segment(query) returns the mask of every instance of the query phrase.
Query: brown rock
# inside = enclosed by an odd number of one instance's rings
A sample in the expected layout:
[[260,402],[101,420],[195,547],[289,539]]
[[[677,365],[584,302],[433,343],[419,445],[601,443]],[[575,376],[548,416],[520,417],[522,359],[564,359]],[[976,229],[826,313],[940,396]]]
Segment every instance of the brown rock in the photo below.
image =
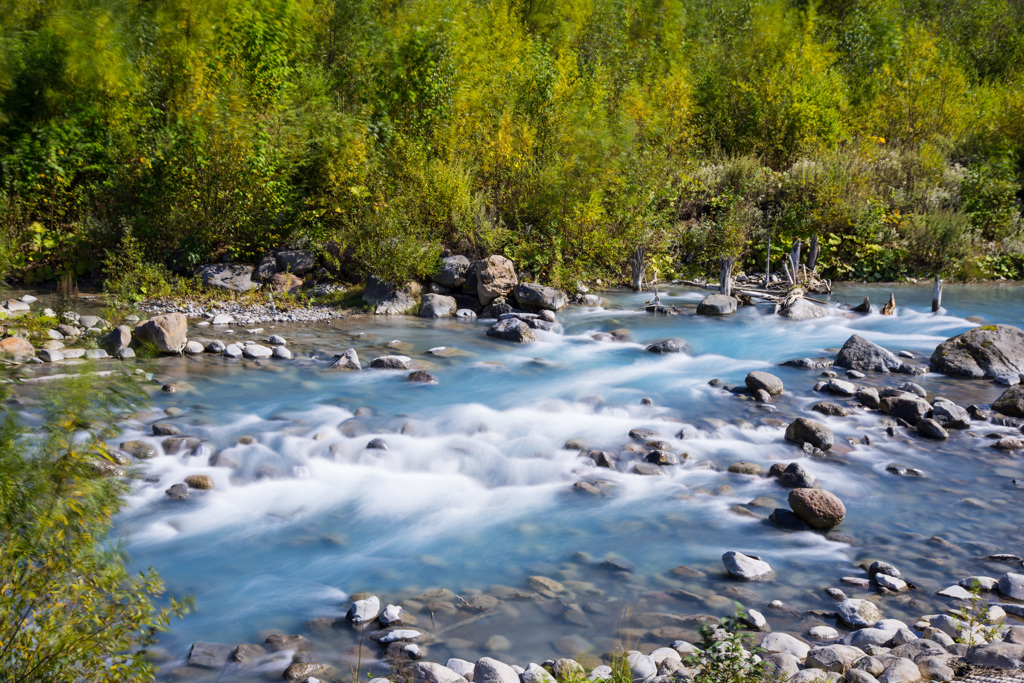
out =
[[277,272],[269,280],[269,285],[274,292],[285,292],[293,294],[299,291],[303,284],[303,280],[292,273],[282,272]]
[[513,263],[508,259],[499,255],[493,255],[476,263],[477,279],[477,295],[481,304],[485,306],[498,297],[510,294],[518,282]]
[[831,493],[822,489],[800,488],[794,488],[790,493],[788,498],[790,506],[795,514],[812,526],[819,529],[829,529],[837,525],[845,518],[846,510],[844,505],[838,497]]
[[213,480],[210,476],[201,474],[187,476],[184,481],[190,488],[204,490],[209,490],[214,488]]
[[35,350],[31,343],[24,339],[16,337],[8,337],[0,340],[0,357],[9,357],[15,361],[23,361],[35,356]]
[[151,342],[161,353],[176,354],[181,353],[187,341],[187,319],[185,315],[180,313],[170,313],[152,317],[139,325],[136,329],[136,336],[141,340]]

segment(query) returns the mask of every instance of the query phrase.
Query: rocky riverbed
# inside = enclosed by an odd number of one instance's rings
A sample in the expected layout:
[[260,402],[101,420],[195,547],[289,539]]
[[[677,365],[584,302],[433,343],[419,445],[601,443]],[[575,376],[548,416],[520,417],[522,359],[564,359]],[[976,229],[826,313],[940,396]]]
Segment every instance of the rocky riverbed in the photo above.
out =
[[[501,319],[353,318],[307,328],[272,322],[214,324],[215,310],[184,321],[184,345],[200,343],[195,354],[96,363],[129,364],[153,375],[157,413],[138,417],[113,445],[141,475],[123,529],[132,532],[134,557],[161,570],[174,590],[197,593],[201,610],[164,641],[167,678],[278,679],[282,676],[346,677],[349,669],[434,680],[509,672],[490,660],[523,667],[522,681],[544,676],[530,661],[564,672],[577,659],[590,671],[609,660],[607,653],[632,651],[633,679],[687,674],[694,664],[680,661],[700,642],[699,630],[745,607],[756,643],[772,633],[763,656],[800,682],[829,671],[851,680],[913,680],[910,661],[921,676],[943,679],[961,661],[1014,663],[1020,602],[1013,592],[1020,571],[1020,417],[1013,329],[970,323],[966,314],[932,316],[908,307],[892,318],[831,310],[826,317],[793,323],[758,307],[742,307],[728,319],[638,314],[634,296],[611,294],[603,306],[570,306],[547,320],[522,309],[497,313],[526,324],[535,340],[517,345],[486,335]],[[982,577],[982,600],[1005,611],[1005,643],[969,653],[961,644],[963,627],[945,619],[965,604],[970,577]],[[678,310],[695,310],[706,296],[680,289],[662,294]],[[353,627],[347,611],[374,595],[380,612]],[[958,364],[946,374],[925,371],[944,343]],[[1016,303],[986,309],[996,323],[1017,319]],[[808,650],[774,652],[786,633]],[[80,336],[101,338],[114,332],[91,325]],[[405,618],[380,620],[390,604]],[[449,664],[454,674],[424,663]]]

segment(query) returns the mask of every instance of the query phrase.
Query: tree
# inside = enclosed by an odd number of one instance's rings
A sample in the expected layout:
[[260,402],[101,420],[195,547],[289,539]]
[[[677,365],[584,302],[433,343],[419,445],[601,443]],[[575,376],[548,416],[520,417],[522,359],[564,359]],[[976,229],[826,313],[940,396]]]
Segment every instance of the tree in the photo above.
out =
[[[116,415],[138,404],[142,393],[126,378],[97,389],[84,380],[70,380],[51,390],[43,399],[43,426],[30,432],[14,412],[4,409],[0,426],[0,681],[133,681],[153,679],[154,668],[144,652],[172,617],[180,617],[190,608],[190,600],[162,599],[165,588],[154,569],[132,575],[127,566],[127,555],[118,543],[111,544],[112,519],[123,504],[124,478],[108,475],[116,466],[102,440],[113,435]],[[0,392],[8,393],[1,383]]]

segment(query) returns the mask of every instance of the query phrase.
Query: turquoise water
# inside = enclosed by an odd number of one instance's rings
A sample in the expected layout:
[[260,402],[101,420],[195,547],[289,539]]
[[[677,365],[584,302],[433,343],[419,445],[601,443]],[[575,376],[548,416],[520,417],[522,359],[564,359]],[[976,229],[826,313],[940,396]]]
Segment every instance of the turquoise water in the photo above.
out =
[[[899,567],[920,590],[880,602],[886,616],[913,617],[947,605],[933,592],[971,574],[998,575],[1010,569],[978,558],[993,552],[1024,554],[1019,512],[1024,493],[1009,482],[1024,475],[1020,457],[992,450],[987,435],[1018,431],[983,423],[938,445],[901,430],[888,437],[877,412],[861,410],[845,418],[824,418],[808,409],[819,400],[847,401],[812,392],[819,372],[775,367],[786,359],[827,354],[856,332],[894,351],[911,350],[924,362],[938,343],[977,324],[966,317],[1019,325],[1024,317],[1024,290],[1016,286],[946,287],[944,315],[930,314],[930,288],[896,287],[897,316],[852,316],[841,311],[813,321],[785,321],[761,307],[743,308],[732,318],[659,317],[633,312],[647,297],[639,293],[610,293],[603,308],[572,307],[558,314],[565,334],[542,333],[537,344],[516,346],[486,338],[487,323],[360,317],[312,328],[266,328],[287,338],[297,361],[241,362],[209,357],[167,359],[150,365],[159,380],[179,383],[177,394],[154,393],[155,410],[178,406],[185,413],[168,421],[205,441],[198,455],[165,455],[146,462],[120,523],[136,565],[157,567],[174,593],[196,595],[197,609],[161,640],[170,660],[182,659],[192,641],[259,642],[269,630],[305,633],[340,660],[359,636],[343,629],[321,634],[309,630],[308,620],[344,615],[347,595],[364,590],[396,603],[433,588],[448,588],[464,598],[500,585],[523,588],[536,573],[583,586],[572,605],[513,602],[460,627],[469,614],[421,613],[420,626],[445,635],[427,647],[429,660],[486,655],[486,640],[497,633],[510,640],[503,659],[519,663],[613,648],[625,639],[658,640],[643,630],[661,614],[731,614],[734,599],[761,610],[774,598],[803,610],[832,605],[823,590],[845,575],[864,576],[858,562],[883,558]],[[833,534],[787,531],[729,510],[764,495],[785,508],[786,491],[773,479],[726,473],[733,462],[787,463],[798,459],[847,504],[847,519]],[[630,473],[625,452],[618,472],[592,467],[567,440],[621,454],[635,427],[649,428],[689,459],[656,477]],[[437,385],[410,385],[403,371],[338,372],[325,369],[329,358],[352,346],[366,365],[373,356],[402,352],[439,377]],[[783,439],[784,425],[797,416],[814,417],[834,428],[838,445],[826,459],[808,459]],[[707,383],[714,377],[734,386],[755,368],[781,376],[787,389],[770,411]],[[774,582],[740,585],[724,577],[720,554],[734,549],[764,557],[779,573]],[[930,393],[966,403],[989,403],[1001,393],[998,385],[928,375],[917,379]],[[210,474],[216,487],[181,502],[167,500],[164,489],[193,473]],[[692,353],[657,357],[642,346],[670,335],[688,339]],[[877,306],[891,290],[848,286],[833,298],[855,304],[868,294]],[[661,300],[691,310],[705,293],[671,286]],[[591,496],[571,489],[581,479],[610,481],[607,496]],[[628,328],[629,343],[596,343],[592,333]],[[894,462],[924,470],[926,478],[896,477],[884,469]],[[156,414],[128,427],[123,438],[147,438]],[[798,622],[800,615],[765,612],[776,629]],[[669,572],[681,563],[705,572],[703,578],[683,578]],[[859,382],[880,387],[910,378],[880,375]],[[424,353],[435,346],[455,347],[464,353],[444,358]],[[565,620],[562,610],[581,602],[586,619]],[[209,467],[214,452],[238,463],[233,467]],[[601,561],[615,557],[633,571],[612,571]],[[388,451],[364,448],[374,437],[386,440]],[[872,445],[849,445],[844,439],[867,436]],[[243,434],[257,438],[256,445],[234,445]]]

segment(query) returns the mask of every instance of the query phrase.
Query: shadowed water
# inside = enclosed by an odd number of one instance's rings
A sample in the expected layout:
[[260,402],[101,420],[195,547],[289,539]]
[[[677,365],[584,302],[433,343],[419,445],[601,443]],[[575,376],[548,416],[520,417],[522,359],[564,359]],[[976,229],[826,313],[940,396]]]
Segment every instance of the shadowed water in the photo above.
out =
[[[910,350],[922,364],[938,343],[977,324],[966,317],[1019,325],[1024,308],[1019,287],[946,287],[944,315],[930,314],[930,288],[897,287],[898,316],[836,314],[812,321],[786,321],[757,306],[725,319],[635,314],[644,294],[609,293],[602,308],[572,307],[558,314],[565,334],[542,333],[534,345],[517,346],[484,337],[488,323],[361,317],[310,328],[266,328],[287,338],[298,360],[255,363],[206,356],[149,362],[158,380],[178,383],[177,394],[154,393],[155,408],[180,407],[185,413],[168,421],[204,441],[196,455],[162,455],[145,463],[120,523],[136,565],[157,567],[175,594],[195,594],[198,608],[161,640],[169,659],[184,659],[191,641],[258,642],[272,629],[312,637],[318,657],[346,670],[360,634],[328,625],[348,608],[347,596],[363,590],[411,606],[419,627],[438,636],[424,648],[431,661],[492,655],[517,664],[635,645],[662,646],[697,630],[692,614],[731,615],[735,600],[764,611],[775,629],[807,627],[805,609],[827,609],[834,603],[823,591],[844,576],[866,576],[857,563],[882,558],[898,566],[918,591],[880,598],[884,615],[908,619],[952,604],[933,592],[971,574],[999,575],[1013,567],[981,559],[985,554],[1024,552],[1019,512],[1024,494],[1010,479],[1024,475],[1019,456],[992,450],[990,436],[1018,431],[984,423],[936,444],[901,429],[887,436],[880,414],[811,390],[820,372],[774,367],[789,358],[832,354],[854,332],[895,351]],[[788,495],[775,479],[728,473],[728,465],[742,461],[769,466],[799,460],[847,504],[847,519],[833,534],[785,531],[763,519]],[[411,385],[404,371],[339,372],[325,369],[330,359],[352,345],[366,366],[373,356],[402,352],[439,378],[437,385]],[[686,460],[654,477],[631,473],[631,428],[648,428]],[[783,439],[785,425],[798,415],[816,418],[835,430],[837,445],[826,459],[809,459]],[[712,377],[734,386],[755,368],[781,376],[787,391],[769,409],[707,384]],[[990,403],[1002,390],[997,384],[926,375],[917,379],[930,393],[966,403]],[[732,548],[764,557],[778,573],[772,582],[743,585],[726,579],[720,557]],[[215,490],[193,492],[188,501],[170,501],[164,489],[196,472],[212,476]],[[567,593],[537,600],[495,585],[531,593],[528,576],[544,575],[564,583]],[[643,351],[645,344],[670,335],[688,340],[690,354],[660,356]],[[618,455],[618,469],[595,468],[569,440]],[[671,286],[661,299],[690,311],[705,293]],[[834,299],[856,304],[866,294],[880,305],[890,290],[847,286]],[[825,399],[849,405],[850,417],[823,418],[809,407]],[[628,328],[631,343],[596,343],[592,333]],[[153,416],[127,427],[123,438],[162,439],[149,436]],[[885,470],[893,462],[925,471],[926,478],[897,477]],[[499,596],[498,606],[482,611],[467,605],[480,592]],[[600,483],[605,495],[591,495],[572,488],[581,479]],[[858,382],[879,387],[912,378],[878,375]],[[268,680],[280,677],[282,659],[264,666]],[[424,352],[440,345],[461,351],[446,358]],[[765,610],[777,598],[796,611]],[[205,327],[191,336],[230,338]],[[387,450],[365,448],[374,437],[386,441]],[[208,465],[215,452],[230,467]],[[680,564],[704,573],[671,573]],[[256,444],[236,445],[240,436],[253,436]],[[458,594],[422,595],[438,587]],[[868,435],[872,445],[847,443]]]

